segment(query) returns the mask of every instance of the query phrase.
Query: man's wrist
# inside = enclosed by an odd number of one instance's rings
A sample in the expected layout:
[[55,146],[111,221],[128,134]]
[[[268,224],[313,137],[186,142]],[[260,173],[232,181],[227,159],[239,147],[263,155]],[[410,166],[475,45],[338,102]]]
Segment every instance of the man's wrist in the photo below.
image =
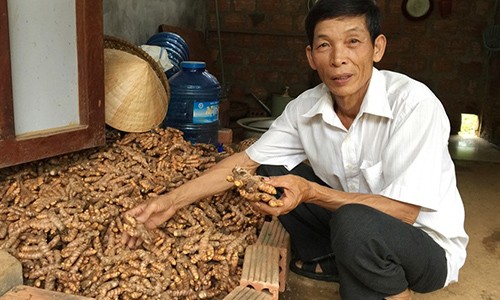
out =
[[318,184],[314,182],[307,180],[305,180],[307,185],[305,197],[304,196],[303,202],[311,202],[317,199],[318,197],[318,189],[317,191]]

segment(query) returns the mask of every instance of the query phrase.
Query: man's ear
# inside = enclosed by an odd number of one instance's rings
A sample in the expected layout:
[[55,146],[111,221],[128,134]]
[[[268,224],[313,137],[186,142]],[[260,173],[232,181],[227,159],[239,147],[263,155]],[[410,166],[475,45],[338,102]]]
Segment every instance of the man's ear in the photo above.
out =
[[373,60],[375,63],[380,62],[385,52],[387,41],[386,37],[382,34],[375,39],[374,44],[374,49]]
[[310,45],[309,44],[306,48],[306,54],[310,67],[314,70],[318,69],[317,68],[312,56],[312,51],[313,51]]

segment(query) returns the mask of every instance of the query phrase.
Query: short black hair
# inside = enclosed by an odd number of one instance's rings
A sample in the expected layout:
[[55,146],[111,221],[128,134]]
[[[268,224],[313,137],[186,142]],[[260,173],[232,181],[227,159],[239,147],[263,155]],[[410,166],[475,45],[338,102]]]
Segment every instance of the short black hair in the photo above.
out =
[[372,43],[374,43],[375,39],[380,35],[381,19],[380,11],[375,0],[319,0],[310,10],[305,20],[305,29],[309,41],[309,45],[313,44],[315,26],[321,21],[344,16],[365,16]]

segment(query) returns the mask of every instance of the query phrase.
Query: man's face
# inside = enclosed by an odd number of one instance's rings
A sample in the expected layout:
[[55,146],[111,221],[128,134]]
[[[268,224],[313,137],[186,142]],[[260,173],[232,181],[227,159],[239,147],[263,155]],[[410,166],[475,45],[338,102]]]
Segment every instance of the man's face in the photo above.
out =
[[357,16],[355,17],[343,17],[321,21],[316,25],[314,33],[313,45],[306,48],[306,52],[311,68],[318,71],[318,74],[321,79],[328,87],[331,93],[337,98],[352,97],[360,101],[364,98],[372,74],[373,62],[378,62],[382,58],[385,48],[385,38],[382,34],[377,38],[374,44],[372,44],[364,16]]

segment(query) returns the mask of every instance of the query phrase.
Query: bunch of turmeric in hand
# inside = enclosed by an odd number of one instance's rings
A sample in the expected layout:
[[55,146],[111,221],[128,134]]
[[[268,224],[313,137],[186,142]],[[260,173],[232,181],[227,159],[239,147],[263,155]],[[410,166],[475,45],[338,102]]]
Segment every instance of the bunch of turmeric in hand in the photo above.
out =
[[261,201],[266,203],[272,207],[279,207],[284,205],[283,201],[276,198],[277,191],[275,187],[265,182],[262,176],[254,175],[251,174],[246,170],[239,166],[235,166],[232,171],[232,175],[227,176],[226,179],[228,182],[232,182],[241,196],[246,199],[253,202]]

